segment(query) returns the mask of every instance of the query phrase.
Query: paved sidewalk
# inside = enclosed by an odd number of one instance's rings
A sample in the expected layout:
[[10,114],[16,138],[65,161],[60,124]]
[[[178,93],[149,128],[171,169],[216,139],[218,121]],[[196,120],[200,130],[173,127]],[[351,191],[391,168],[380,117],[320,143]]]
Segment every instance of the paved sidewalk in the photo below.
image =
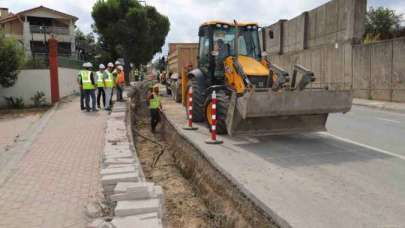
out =
[[43,228],[74,227],[84,227],[88,222],[84,212],[87,203],[95,200],[101,196],[101,187],[99,181],[99,168],[104,140],[104,132],[107,114],[103,111],[96,113],[86,113],[79,110],[79,99],[74,97],[73,102],[62,103],[57,109],[41,132],[36,137],[30,149],[18,163],[14,172],[5,183],[0,186],[0,228],[34,227]]
[[8,150],[15,142],[17,137],[26,130],[36,121],[41,117],[41,113],[33,113],[35,114],[31,114],[15,117],[11,115],[4,118],[0,118],[0,130],[1,128],[0,137],[0,153],[1,153]]
[[384,101],[380,101],[361,99],[356,98],[352,100],[354,105],[362,106],[379,109],[384,110],[393,111],[403,113],[405,113],[405,103],[389,102]]

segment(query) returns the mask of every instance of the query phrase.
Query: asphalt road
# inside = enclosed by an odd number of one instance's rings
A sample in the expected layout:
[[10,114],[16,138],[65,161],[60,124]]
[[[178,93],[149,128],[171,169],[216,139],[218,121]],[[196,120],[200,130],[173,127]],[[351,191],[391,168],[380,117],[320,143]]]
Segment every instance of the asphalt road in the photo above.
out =
[[[291,214],[296,220],[287,220],[292,226],[301,227],[405,227],[405,115],[397,113],[378,110],[355,106],[349,114],[331,114],[327,126],[328,132],[324,133],[306,134],[287,136],[276,136],[256,138],[259,142],[240,146],[246,151],[258,155],[273,165],[280,166],[284,170],[290,172],[288,175],[295,176],[298,186],[284,185],[286,191],[292,194],[297,194],[308,199],[297,199],[297,204],[301,201],[308,204],[307,211],[304,206]],[[291,209],[285,208],[286,214],[291,213]],[[282,179],[285,175],[280,175]]]
[[270,214],[284,227],[374,227],[405,228],[405,114],[401,114],[355,106],[350,113],[331,115],[327,125],[328,132],[324,133],[302,134],[283,136],[233,138],[226,136],[221,137],[224,141],[223,145],[208,145],[204,143],[209,134],[203,125],[199,125],[199,130],[194,132],[184,131],[180,128],[185,125],[184,113],[178,111],[180,106],[166,100],[165,113],[178,129],[183,134],[201,150],[211,162],[255,202]]

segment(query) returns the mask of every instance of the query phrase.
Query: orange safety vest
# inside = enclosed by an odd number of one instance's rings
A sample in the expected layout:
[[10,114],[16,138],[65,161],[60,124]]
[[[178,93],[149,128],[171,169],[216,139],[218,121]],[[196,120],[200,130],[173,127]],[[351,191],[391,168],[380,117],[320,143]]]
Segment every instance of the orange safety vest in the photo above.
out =
[[116,84],[120,84],[124,83],[125,80],[124,73],[122,70],[117,76],[116,82],[118,83]]

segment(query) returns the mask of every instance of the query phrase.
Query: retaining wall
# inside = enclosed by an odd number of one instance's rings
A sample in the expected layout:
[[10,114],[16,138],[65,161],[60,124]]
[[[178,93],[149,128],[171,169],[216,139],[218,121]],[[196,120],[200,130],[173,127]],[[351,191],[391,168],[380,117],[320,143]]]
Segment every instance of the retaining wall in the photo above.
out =
[[[300,64],[312,70],[316,77],[315,86],[320,85],[335,89],[353,89],[355,97],[369,99],[390,101],[405,102],[405,38],[391,40],[365,45],[360,43],[364,32],[364,23],[367,6],[367,0],[333,0],[289,20],[281,20],[263,29],[261,39],[264,50],[269,53],[271,62],[291,72],[295,64]],[[272,30],[273,38],[269,35]]]
[[381,100],[388,101],[405,102],[405,38],[401,38],[365,45],[357,45],[353,46],[353,87],[355,96],[359,98]]

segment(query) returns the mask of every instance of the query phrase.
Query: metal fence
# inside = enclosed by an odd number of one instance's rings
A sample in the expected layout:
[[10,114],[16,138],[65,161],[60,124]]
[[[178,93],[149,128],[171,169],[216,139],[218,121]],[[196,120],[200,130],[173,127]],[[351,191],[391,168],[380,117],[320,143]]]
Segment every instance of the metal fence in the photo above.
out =
[[31,56],[26,56],[25,63],[22,68],[23,69],[45,69],[49,68],[49,61],[48,54],[46,53],[32,53]]
[[69,31],[70,32],[68,27],[47,26],[32,25],[31,24],[30,29],[31,33],[46,33],[51,34],[49,33],[64,35],[69,35]]
[[[46,53],[32,53],[31,55],[26,57],[24,67],[23,65],[22,69],[45,69],[49,68],[49,55]],[[79,69],[82,67],[83,61],[77,59],[75,55],[71,56],[72,55],[66,55],[60,54],[58,57],[58,65],[59,67],[68,68]]]
[[65,56],[62,55],[58,56],[58,63],[59,67],[70,68],[76,69],[80,69],[82,67],[83,61],[79,60],[73,56]]

